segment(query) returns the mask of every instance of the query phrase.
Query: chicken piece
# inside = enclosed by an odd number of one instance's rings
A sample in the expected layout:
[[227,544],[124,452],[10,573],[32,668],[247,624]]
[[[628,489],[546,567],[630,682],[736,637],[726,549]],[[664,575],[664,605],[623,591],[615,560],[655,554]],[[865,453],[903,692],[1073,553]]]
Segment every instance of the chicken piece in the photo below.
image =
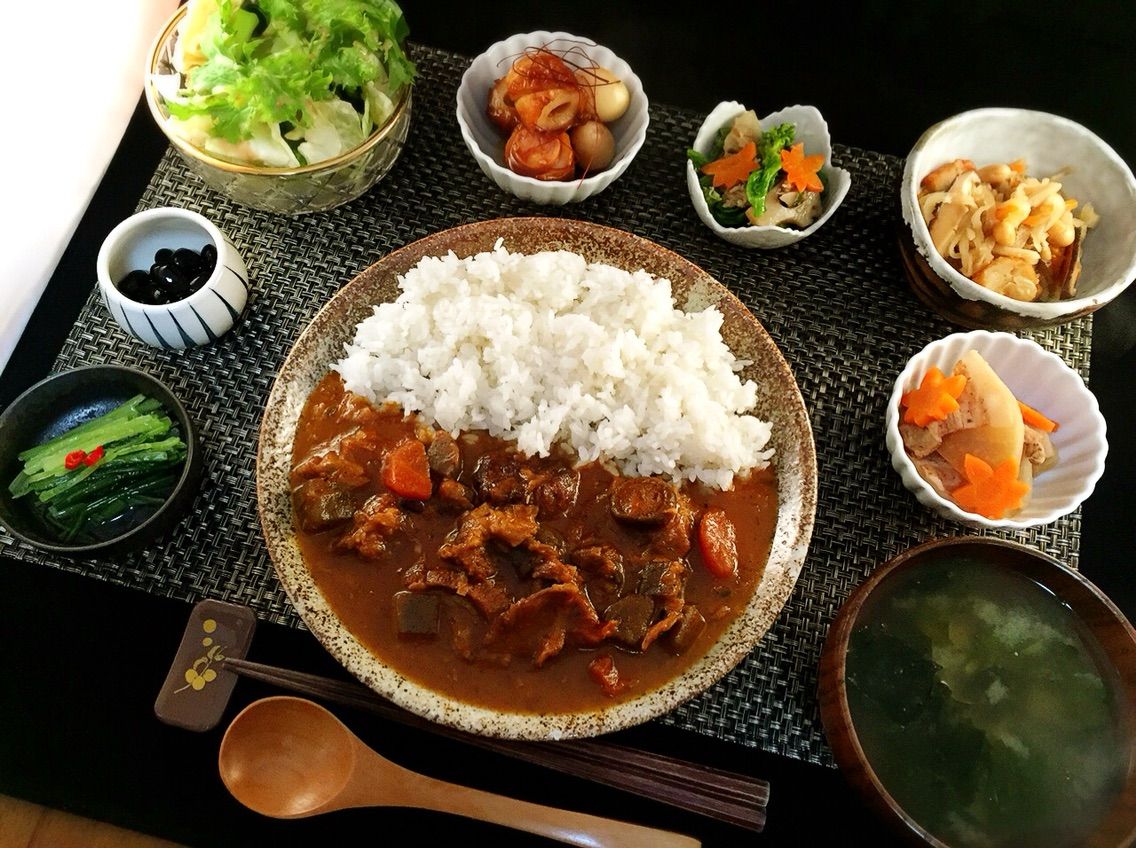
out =
[[1039,474],[1055,465],[1057,461],[1057,453],[1049,434],[1037,428],[1027,424],[1024,427],[1023,456],[1031,463],[1033,475]]
[[938,454],[933,454],[926,457],[913,459],[913,463],[921,477],[943,498],[950,500],[950,493],[963,484],[965,480],[960,472]]
[[943,422],[931,421],[928,426],[922,427],[912,424],[901,423],[899,427],[900,435],[905,448],[914,458],[923,458],[935,452],[942,443],[941,427],[935,426]]

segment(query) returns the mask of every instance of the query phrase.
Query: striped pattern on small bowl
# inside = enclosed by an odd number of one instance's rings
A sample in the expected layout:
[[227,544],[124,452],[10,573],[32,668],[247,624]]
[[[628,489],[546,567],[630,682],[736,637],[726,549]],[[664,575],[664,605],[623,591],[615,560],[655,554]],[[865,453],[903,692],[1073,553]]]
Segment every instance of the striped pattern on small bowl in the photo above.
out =
[[[234,243],[205,217],[189,210],[173,207],[161,207],[140,212],[121,222],[104,241],[97,260],[98,283],[105,305],[118,324],[126,331],[147,344],[166,349],[180,349],[214,342],[231,329],[243,314],[250,292],[249,275],[244,261]],[[218,253],[217,266],[203,288],[186,298],[166,305],[143,304],[122,295],[115,283],[133,269],[147,270],[153,262],[154,252],[160,248],[200,250],[206,244],[214,244]]]

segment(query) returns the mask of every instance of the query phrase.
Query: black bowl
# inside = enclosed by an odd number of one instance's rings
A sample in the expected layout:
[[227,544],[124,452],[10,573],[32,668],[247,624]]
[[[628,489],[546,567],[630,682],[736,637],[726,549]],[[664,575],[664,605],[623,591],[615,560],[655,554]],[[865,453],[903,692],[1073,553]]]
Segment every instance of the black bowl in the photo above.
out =
[[[165,385],[142,371],[122,366],[100,365],[79,368],[47,377],[16,398],[0,416],[0,524],[13,536],[40,549],[76,557],[120,553],[139,548],[166,532],[180,519],[196,494],[202,473],[202,454],[196,428],[182,404]],[[21,469],[18,454],[30,447],[40,444],[104,413],[141,392],[160,401],[180,430],[187,452],[181,475],[163,505],[147,518],[118,535],[98,542],[67,543],[50,536],[24,500],[11,497],[8,486]]]

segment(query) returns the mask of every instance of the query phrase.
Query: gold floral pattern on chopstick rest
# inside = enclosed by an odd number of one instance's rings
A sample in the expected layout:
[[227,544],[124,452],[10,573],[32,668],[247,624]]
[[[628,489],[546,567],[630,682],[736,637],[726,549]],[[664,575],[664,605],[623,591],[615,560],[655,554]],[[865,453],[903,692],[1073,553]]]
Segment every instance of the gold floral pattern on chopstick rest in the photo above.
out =
[[222,668],[224,658],[245,658],[255,627],[255,615],[249,607],[208,599],[197,604],[193,609],[173,662],[155,703],[155,713],[159,719],[169,724],[197,731],[208,730],[218,725],[238,677]]
[[[225,644],[216,643],[211,635],[206,635],[200,640],[205,653],[195,660],[190,668],[186,669],[184,676],[186,684],[173,693],[177,694],[191,688],[198,691],[217,678],[217,670],[211,667],[214,662],[220,662],[226,658],[223,652],[226,648]],[[211,634],[216,632],[217,622],[214,618],[206,618],[201,624],[201,629],[204,634]]]

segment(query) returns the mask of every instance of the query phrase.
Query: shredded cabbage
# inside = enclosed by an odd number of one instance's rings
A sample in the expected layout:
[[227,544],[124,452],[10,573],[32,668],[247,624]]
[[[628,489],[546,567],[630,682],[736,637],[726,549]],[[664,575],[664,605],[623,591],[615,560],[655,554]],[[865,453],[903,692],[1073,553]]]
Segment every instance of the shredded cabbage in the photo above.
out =
[[175,93],[168,79],[158,80],[173,130],[195,146],[222,158],[247,164],[286,166],[318,163],[356,147],[391,115],[404,87],[412,85],[417,70],[401,47],[409,31],[400,7],[390,0],[189,0],[172,59],[181,79]]

